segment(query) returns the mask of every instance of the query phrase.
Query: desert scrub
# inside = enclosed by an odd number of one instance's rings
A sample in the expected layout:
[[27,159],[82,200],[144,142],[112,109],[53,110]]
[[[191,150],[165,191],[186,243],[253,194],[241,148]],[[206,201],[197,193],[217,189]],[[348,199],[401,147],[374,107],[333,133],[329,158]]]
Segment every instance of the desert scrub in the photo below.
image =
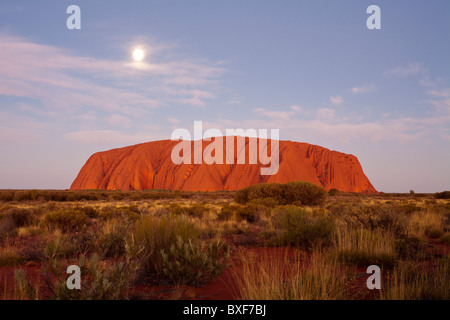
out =
[[14,236],[18,228],[28,226],[37,221],[37,215],[38,210],[32,209],[27,209],[12,207],[8,207],[2,210],[0,214],[0,241],[8,236]]
[[45,232],[44,231],[40,226],[29,226],[27,227],[21,227],[17,229],[17,234],[19,237],[23,237],[23,238],[31,236],[36,236],[41,235]]
[[424,238],[429,237],[433,237],[437,238],[441,236],[444,232],[444,217],[443,212],[429,208],[427,210],[416,212],[410,216],[408,228],[410,233],[418,237]]
[[146,216],[137,222],[133,235],[133,242],[142,245],[142,250],[139,255],[139,263],[145,276],[152,282],[166,282],[178,284],[196,284],[202,281],[208,281],[218,274],[224,267],[229,255],[228,249],[222,242],[212,241],[200,241],[198,238],[198,231],[194,223],[188,217],[183,216],[160,217]]
[[450,300],[450,285],[450,259],[448,255],[433,262],[432,268],[415,261],[406,261],[400,262],[398,266],[388,275],[386,285],[381,291],[381,299],[394,300]]
[[1,248],[0,249],[0,267],[9,266],[17,266],[22,264],[25,263],[25,258],[18,252],[17,248],[14,248],[8,245],[8,246]]
[[119,221],[113,220],[109,220],[103,227],[102,231],[98,234],[94,245],[97,250],[102,257],[119,257],[125,254],[125,237],[126,227],[120,225]]
[[176,285],[197,285],[210,281],[221,273],[228,265],[228,261],[230,254],[230,249],[227,244],[219,240],[211,241],[207,243],[203,242],[193,242],[190,238],[186,241],[178,237],[176,243],[172,244],[169,251],[161,250],[160,254],[162,259],[162,272],[167,280]]
[[335,196],[339,194],[339,190],[335,188],[333,188],[329,190],[328,193],[329,196]]
[[94,254],[89,258],[82,256],[76,261],[75,265],[79,266],[81,270],[81,290],[69,290],[66,283],[68,276],[66,272],[66,265],[60,261],[56,260],[51,260],[45,269],[46,285],[47,283],[46,291],[50,292],[49,296],[44,298],[55,300],[115,300],[127,298],[127,294],[131,276],[135,264],[129,262],[107,263],[100,260],[98,254]]
[[52,239],[48,241],[43,249],[43,255],[46,260],[50,260],[57,259],[72,257],[76,255],[77,251],[77,247],[74,242],[67,237],[61,234],[60,231],[54,231],[56,232],[52,235]]
[[228,204],[228,203],[222,206],[220,211],[218,212],[217,217],[218,220],[227,221],[231,220],[234,218],[235,214],[240,207],[239,205]]
[[276,207],[272,213],[271,222],[275,236],[269,240],[269,245],[278,246],[292,246],[307,249],[311,249],[323,247],[331,244],[332,238],[334,231],[334,224],[332,219],[322,211],[316,210],[311,211],[306,209],[295,206]]
[[430,258],[430,254],[426,250],[427,245],[425,241],[417,237],[413,236],[409,236],[401,239],[394,239],[394,246],[397,254],[400,259],[407,260],[416,260],[414,261],[425,260]]
[[37,221],[36,218],[40,211],[35,208],[29,209],[13,207],[3,211],[0,215],[0,219],[6,218],[10,218],[14,223],[16,227],[20,227],[27,226]]
[[393,235],[388,232],[374,231],[362,228],[356,229],[342,227],[337,229],[334,241],[333,249],[331,252],[331,257],[338,262],[345,264],[366,267],[370,265],[377,265],[381,267],[393,268],[398,260],[397,251],[395,247]]
[[14,295],[14,300],[39,300],[40,296],[39,290],[39,286],[32,284],[25,270],[21,269],[16,269],[14,273],[15,290]]
[[450,199],[450,191],[442,191],[444,192],[439,192],[434,195],[435,198],[438,199]]
[[299,200],[303,205],[312,206],[319,205],[325,202],[327,194],[324,188],[308,182],[300,181],[295,182],[290,182],[285,184],[273,183],[266,183],[255,185],[236,191],[235,197],[235,201],[241,204],[245,204],[255,199],[273,198],[278,203],[282,205],[291,204]]
[[226,221],[219,224],[219,234],[223,235],[224,236],[228,236],[234,234],[249,234],[251,231],[249,224],[245,221],[240,222],[232,221]]
[[278,205],[278,201],[271,197],[267,197],[265,198],[259,198],[251,200],[248,204],[253,205],[261,205],[269,208],[273,208]]
[[89,219],[87,215],[83,212],[78,210],[70,209],[60,209],[60,210],[49,212],[44,215],[41,220],[42,226],[46,227],[51,230],[58,228],[64,232],[76,231],[80,229],[89,223]]
[[133,205],[131,206],[123,206],[119,207],[111,206],[106,206],[102,208],[102,209],[98,211],[98,217],[103,220],[107,220],[112,219],[119,218],[130,221],[137,221],[139,218],[141,214],[141,210],[137,205]]
[[132,235],[135,242],[142,245],[144,249],[141,255],[141,263],[146,273],[151,274],[158,273],[161,269],[159,255],[162,249],[166,251],[170,249],[171,245],[175,243],[179,236],[184,241],[190,239],[195,241],[198,237],[198,231],[194,223],[188,218],[184,216],[176,216],[162,217],[146,216],[137,221]]
[[395,237],[400,238],[404,237],[407,233],[408,219],[406,215],[398,211],[397,207],[393,205],[379,204],[371,204],[363,203],[351,204],[339,202],[327,207],[331,215],[345,224],[350,227],[355,228],[363,227],[372,230],[388,231],[392,233]]
[[450,245],[450,233],[445,233],[447,234],[442,235],[440,239],[439,240],[439,241],[448,245]]
[[238,206],[235,212],[235,217],[239,222],[242,221],[246,221],[250,223],[254,223],[259,221],[262,216],[266,216],[270,215],[271,209],[265,206],[257,204],[246,204],[248,205]]
[[297,254],[293,257],[287,257],[280,259],[273,259],[269,257],[265,257],[261,262],[255,263],[248,261],[244,262],[242,272],[235,272],[233,275],[237,285],[238,291],[237,299],[250,300],[323,300],[345,299],[346,295],[344,286],[346,278],[336,265],[330,264],[323,257],[322,253],[314,253],[308,263],[303,262],[299,254]]
[[195,204],[188,206],[184,206],[177,203],[171,203],[168,208],[170,213],[176,215],[186,215],[194,217],[201,218],[211,210],[205,205],[203,204]]

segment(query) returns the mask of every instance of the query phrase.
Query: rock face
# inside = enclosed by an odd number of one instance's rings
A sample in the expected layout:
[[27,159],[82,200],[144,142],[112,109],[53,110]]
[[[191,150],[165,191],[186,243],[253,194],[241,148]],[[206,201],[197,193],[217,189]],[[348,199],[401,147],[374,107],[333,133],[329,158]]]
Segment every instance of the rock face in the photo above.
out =
[[[116,190],[135,190],[158,189],[190,191],[203,191],[236,190],[255,184],[275,182],[282,183],[301,180],[311,182],[329,189],[335,188],[341,191],[370,193],[377,192],[365,175],[357,158],[351,155],[329,150],[319,146],[289,141],[279,141],[279,171],[273,175],[260,175],[260,169],[270,165],[253,164],[249,164],[249,144],[251,140],[260,141],[255,138],[245,138],[245,149],[238,148],[237,137],[234,137],[234,159],[233,164],[205,164],[204,160],[201,164],[174,164],[171,157],[172,149],[180,142],[168,140],[150,142],[97,153],[91,156],[82,168],[72,185],[70,190],[93,189]],[[246,159],[245,164],[237,164],[237,156],[240,151],[245,151]],[[216,139],[210,141],[203,140],[202,150]],[[190,142],[193,154],[194,152],[194,142]],[[224,147],[224,163],[227,151]],[[270,150],[271,143],[269,139],[268,144]]]

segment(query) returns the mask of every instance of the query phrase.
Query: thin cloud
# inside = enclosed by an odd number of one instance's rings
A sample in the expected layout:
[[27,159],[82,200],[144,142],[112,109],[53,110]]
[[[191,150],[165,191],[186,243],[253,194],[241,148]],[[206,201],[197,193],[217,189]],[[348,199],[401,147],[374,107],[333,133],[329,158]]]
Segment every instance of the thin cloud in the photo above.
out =
[[393,75],[402,77],[414,75],[427,72],[428,70],[422,66],[422,64],[418,62],[413,62],[415,63],[411,63],[406,66],[400,66],[385,72],[385,75]]
[[371,84],[365,84],[365,85],[358,87],[353,87],[352,89],[352,93],[354,94],[369,93],[375,91],[375,85]]
[[165,105],[175,97],[169,93],[162,94],[159,89],[164,85],[169,86],[180,96],[180,92],[184,92],[184,96],[177,98],[179,102],[197,105],[204,103],[204,99],[208,99],[215,96],[213,92],[209,92],[203,87],[216,82],[225,69],[211,65],[203,64],[183,59],[166,62],[151,61],[138,64],[126,61],[113,61],[94,58],[77,56],[68,51],[57,47],[35,43],[20,37],[0,33],[0,60],[2,64],[0,71],[0,94],[5,95],[37,99],[47,106],[55,108],[73,108],[86,107],[97,108],[111,112],[116,112],[124,107],[128,107],[149,109]]
[[154,131],[150,132],[130,134],[123,132],[119,130],[86,130],[80,131],[71,132],[64,134],[67,139],[88,144],[98,144],[102,145],[107,144],[121,144],[126,145],[142,143],[154,140],[163,139],[168,137]]
[[332,96],[330,97],[330,101],[333,105],[337,106],[341,105],[344,101],[343,97],[339,96]]

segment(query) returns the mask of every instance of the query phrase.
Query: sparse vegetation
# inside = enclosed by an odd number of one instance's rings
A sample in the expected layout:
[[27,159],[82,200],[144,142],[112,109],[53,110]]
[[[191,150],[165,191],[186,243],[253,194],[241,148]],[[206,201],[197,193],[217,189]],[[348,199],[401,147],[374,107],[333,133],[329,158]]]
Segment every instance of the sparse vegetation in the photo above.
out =
[[[178,192],[155,190],[122,192],[93,190],[80,191],[0,190],[0,270],[15,270],[14,277],[3,284],[3,299],[112,299],[183,298],[183,288],[189,287],[194,298],[197,288],[211,282],[215,285],[237,286],[229,289],[233,298],[254,299],[416,299],[448,299],[448,275],[450,235],[450,204],[445,192],[431,195],[417,194],[350,194],[332,189],[328,192],[312,184],[296,182],[285,184],[263,184],[232,192]],[[373,264],[380,266],[383,274],[382,291],[367,289],[357,273]],[[82,290],[67,290],[65,267],[77,263],[82,269]],[[220,278],[224,270],[233,279]],[[158,287],[169,288],[153,293]],[[164,292],[175,292],[167,297]]]
[[238,203],[245,204],[253,200],[258,199],[272,198],[279,204],[285,205],[294,203],[294,202],[299,201],[304,205],[310,205],[312,206],[321,204],[325,201],[327,193],[324,188],[308,182],[299,181],[297,182],[290,182],[285,184],[271,183],[254,185],[237,191],[236,193],[235,200]]

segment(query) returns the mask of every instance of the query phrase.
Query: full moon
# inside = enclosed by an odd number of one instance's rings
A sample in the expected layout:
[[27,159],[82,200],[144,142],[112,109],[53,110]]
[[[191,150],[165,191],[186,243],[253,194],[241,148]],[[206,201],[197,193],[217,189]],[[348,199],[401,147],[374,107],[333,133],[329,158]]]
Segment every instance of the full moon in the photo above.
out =
[[142,61],[145,55],[143,50],[141,49],[135,49],[133,52],[133,57],[135,61]]

